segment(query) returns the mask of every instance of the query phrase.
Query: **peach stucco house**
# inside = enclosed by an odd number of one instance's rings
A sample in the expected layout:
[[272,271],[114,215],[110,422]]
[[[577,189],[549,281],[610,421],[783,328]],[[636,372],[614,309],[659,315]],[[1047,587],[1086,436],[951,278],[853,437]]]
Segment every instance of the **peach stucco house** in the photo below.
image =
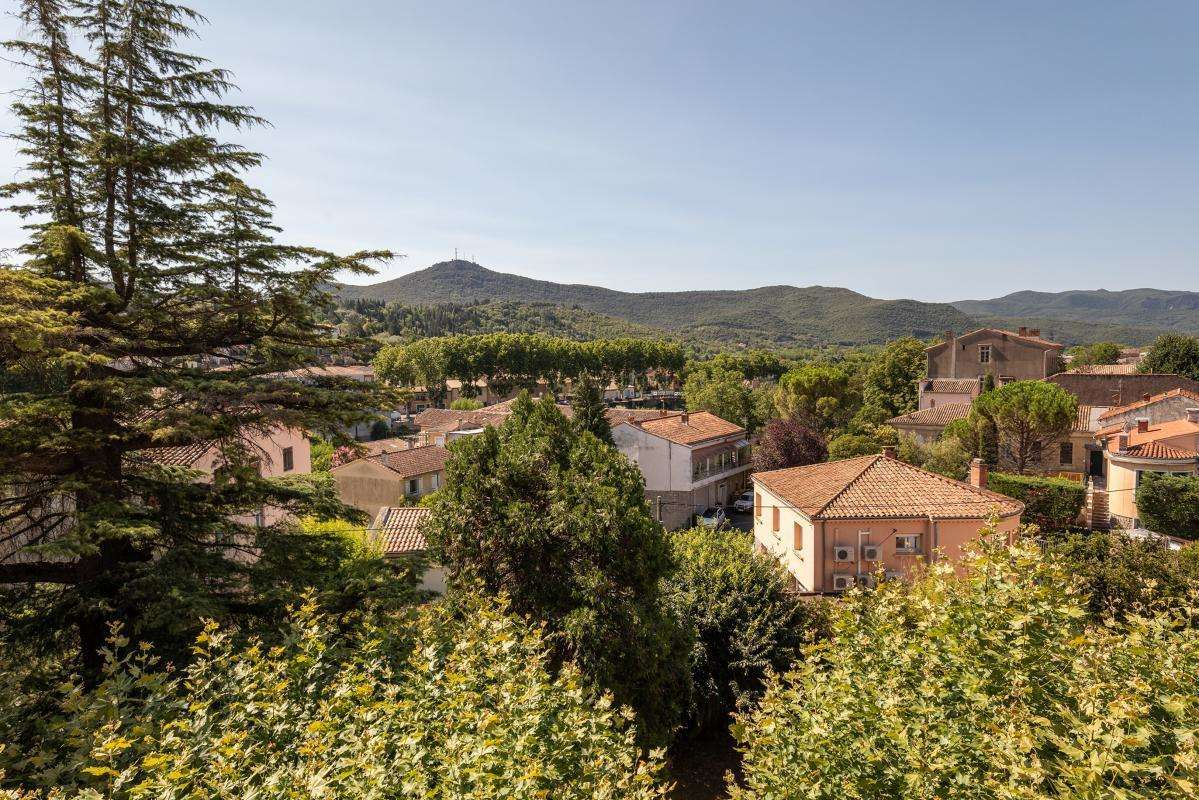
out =
[[1136,503],[1136,491],[1145,473],[1150,472],[1188,476],[1199,474],[1199,406],[1185,409],[1183,418],[1156,423],[1145,417],[1101,430],[1098,436],[1103,440],[1106,463],[1106,494],[1111,523],[1121,528],[1138,528],[1141,524]]
[[921,564],[940,558],[958,560],[964,545],[978,539],[980,529],[992,515],[999,517],[998,530],[1014,538],[1024,505],[1012,498],[986,490],[986,468],[977,458],[971,469],[972,483],[959,482],[899,461],[889,453],[754,474],[754,538],[757,551],[773,554],[789,572],[799,590],[814,593],[841,592],[857,584],[871,584],[880,571],[895,579]]
[[440,488],[451,451],[439,445],[424,445],[405,450],[384,452],[351,461],[332,468],[331,474],[337,484],[341,501],[373,516],[382,508],[416,500]]

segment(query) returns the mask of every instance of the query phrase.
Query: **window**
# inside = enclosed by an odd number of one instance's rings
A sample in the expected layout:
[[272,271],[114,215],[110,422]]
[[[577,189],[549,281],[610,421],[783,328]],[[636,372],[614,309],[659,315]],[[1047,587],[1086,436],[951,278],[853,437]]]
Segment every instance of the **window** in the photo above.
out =
[[1034,442],[1031,447],[1030,460],[1034,463],[1040,464],[1042,462],[1043,452],[1043,448],[1041,442]]
[[795,522],[793,526],[793,532],[794,542],[793,546],[795,550],[803,550],[803,530],[802,526],[799,522]]
[[431,488],[436,491],[439,487],[440,480],[440,476],[438,473],[434,473],[431,477]]
[[780,529],[780,511],[778,507],[772,508],[772,530],[776,533],[778,533]]
[[760,519],[762,515],[762,497],[760,493],[754,492],[754,503],[755,517]]
[[1068,465],[1073,464],[1074,457],[1073,448],[1073,444],[1069,442],[1062,442],[1059,447],[1059,465]]
[[930,401],[929,408],[935,408],[936,406],[936,400],[930,398]]
[[411,495],[419,493],[419,479],[415,478],[408,480],[408,486],[407,493]]
[[979,363],[990,363],[991,359],[991,345],[979,345]]
[[920,553],[920,540],[921,538],[919,534],[901,534],[894,537],[895,543],[895,552],[898,554],[916,554]]
[[284,472],[292,471],[294,468],[294,455],[292,447],[285,447],[282,451],[282,464]]

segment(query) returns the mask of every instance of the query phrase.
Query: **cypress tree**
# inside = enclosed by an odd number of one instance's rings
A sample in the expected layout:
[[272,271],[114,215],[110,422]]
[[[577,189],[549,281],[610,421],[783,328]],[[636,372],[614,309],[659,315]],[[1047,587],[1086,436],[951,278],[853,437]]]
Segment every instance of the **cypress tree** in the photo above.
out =
[[[352,348],[353,341],[336,340],[322,320],[337,272],[364,272],[387,251],[360,252],[345,256],[276,242],[269,199],[243,181],[262,156],[219,138],[220,130],[261,124],[252,109],[226,101],[234,87],[228,73],[177,47],[203,18],[186,7],[155,0],[25,0],[18,13],[28,37],[6,45],[30,76],[13,105],[26,172],[0,190],[27,225],[21,265],[0,269],[0,441],[0,584],[54,584],[60,591],[36,593],[35,617],[75,631],[86,672],[95,675],[110,621],[123,621],[132,634],[149,637],[192,631],[199,617],[262,612],[254,591],[297,576],[270,573],[273,564],[291,572],[313,540],[286,521],[262,527],[235,521],[268,506],[300,514],[351,516],[325,480],[261,478],[252,437],[287,426],[338,439],[342,428],[381,402],[363,383],[325,379],[303,384],[282,373],[317,363],[318,354]],[[210,481],[154,456],[165,448],[217,445],[224,465]]]
[[573,422],[580,431],[589,431],[602,441],[613,445],[610,423],[605,414],[606,408],[598,382],[590,376],[583,376],[579,381],[571,404]]

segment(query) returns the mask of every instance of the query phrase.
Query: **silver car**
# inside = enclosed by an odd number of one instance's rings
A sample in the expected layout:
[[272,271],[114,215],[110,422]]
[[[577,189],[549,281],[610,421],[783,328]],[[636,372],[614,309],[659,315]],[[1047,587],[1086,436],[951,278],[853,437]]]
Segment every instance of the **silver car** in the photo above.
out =
[[719,529],[723,528],[727,523],[726,513],[722,507],[710,507],[703,512],[699,517],[699,525],[706,528]]
[[747,491],[737,497],[733,503],[733,507],[735,511],[747,513],[752,511],[754,507],[754,491]]

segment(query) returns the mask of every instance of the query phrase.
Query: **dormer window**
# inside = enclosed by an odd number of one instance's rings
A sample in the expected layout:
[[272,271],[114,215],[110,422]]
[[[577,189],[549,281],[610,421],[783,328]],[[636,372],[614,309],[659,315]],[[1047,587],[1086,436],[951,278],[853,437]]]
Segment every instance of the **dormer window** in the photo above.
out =
[[991,345],[979,345],[979,363],[984,363],[982,364],[990,363],[991,359]]

